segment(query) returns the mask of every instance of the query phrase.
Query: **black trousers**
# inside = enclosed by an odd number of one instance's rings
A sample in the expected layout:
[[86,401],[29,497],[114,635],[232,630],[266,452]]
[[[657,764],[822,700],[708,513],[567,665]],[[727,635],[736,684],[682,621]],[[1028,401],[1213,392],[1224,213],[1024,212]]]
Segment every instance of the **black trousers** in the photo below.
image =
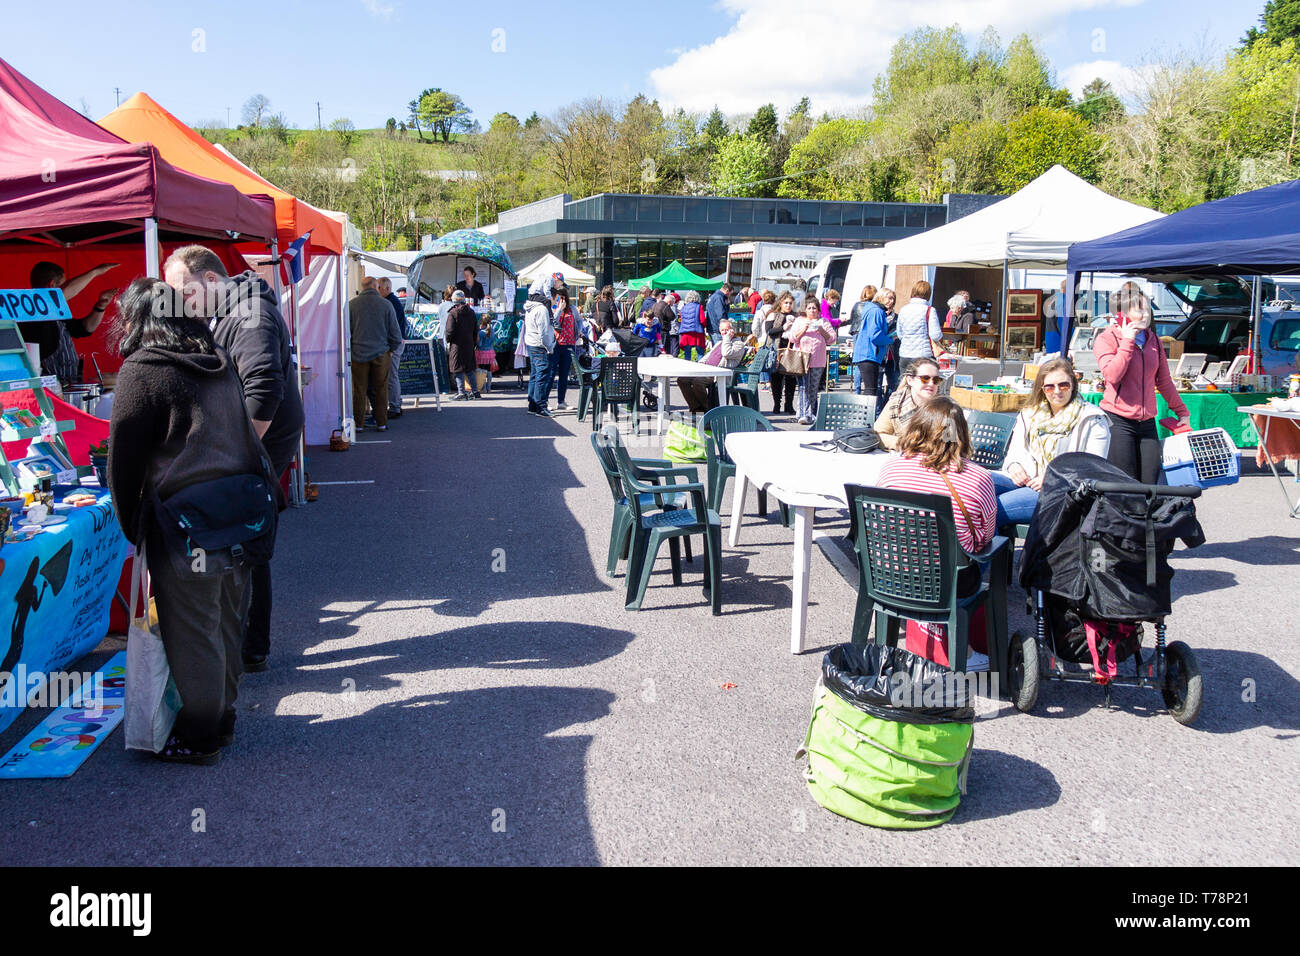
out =
[[1145,484],[1155,484],[1159,480],[1162,464],[1161,448],[1154,417],[1141,422],[1122,417],[1108,411],[1106,415],[1109,421],[1111,437],[1108,460],[1135,480]]
[[882,369],[881,363],[867,360],[857,363],[864,395],[875,397],[879,391],[879,381]]
[[770,379],[773,401],[773,412],[780,412],[782,408],[782,397],[784,393],[784,409],[792,410],[799,378],[774,369],[770,374]]
[[[248,655],[269,655],[272,606],[272,581],[269,563],[252,567],[250,574],[250,595],[244,638],[243,654]],[[289,468],[289,461],[271,462],[277,479]]]

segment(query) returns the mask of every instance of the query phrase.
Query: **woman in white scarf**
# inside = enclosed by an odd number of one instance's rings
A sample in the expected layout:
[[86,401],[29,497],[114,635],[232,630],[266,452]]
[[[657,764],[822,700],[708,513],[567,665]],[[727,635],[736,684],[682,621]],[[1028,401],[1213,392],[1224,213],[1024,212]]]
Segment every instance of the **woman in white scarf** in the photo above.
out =
[[1018,415],[1001,472],[992,474],[998,498],[998,526],[1028,523],[1035,509],[1044,474],[1051,461],[1060,453],[1080,451],[1106,458],[1110,443],[1109,422],[1104,412],[1079,398],[1077,378],[1070,360],[1055,357],[1039,368],[1029,403]]

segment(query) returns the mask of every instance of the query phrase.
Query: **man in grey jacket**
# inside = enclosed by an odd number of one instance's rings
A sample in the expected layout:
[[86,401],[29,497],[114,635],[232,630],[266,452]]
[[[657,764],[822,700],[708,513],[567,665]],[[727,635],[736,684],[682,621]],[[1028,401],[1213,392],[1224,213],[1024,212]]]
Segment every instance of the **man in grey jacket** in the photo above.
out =
[[348,302],[351,333],[351,366],[354,422],[359,431],[363,426],[368,400],[367,391],[373,385],[375,398],[373,409],[377,431],[384,432],[388,426],[388,382],[391,354],[403,344],[397,317],[391,304],[379,294],[375,277],[366,277],[362,284],[362,291]]
[[398,325],[403,341],[391,354],[388,394],[389,418],[398,418],[402,416],[402,403],[400,383],[397,371],[404,349],[404,341],[407,337],[404,302],[392,292],[391,280],[386,277],[378,279],[378,291],[393,307],[398,321]]

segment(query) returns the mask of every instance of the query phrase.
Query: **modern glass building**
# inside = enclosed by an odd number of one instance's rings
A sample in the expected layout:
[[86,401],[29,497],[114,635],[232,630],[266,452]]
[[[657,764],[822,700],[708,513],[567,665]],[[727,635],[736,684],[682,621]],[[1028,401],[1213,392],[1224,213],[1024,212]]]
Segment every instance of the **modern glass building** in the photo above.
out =
[[949,203],[929,204],[850,202],[612,194],[599,194],[579,201],[562,194],[502,213],[494,227],[488,227],[520,268],[549,252],[596,276],[597,285],[622,282],[655,272],[677,258],[698,275],[717,276],[726,271],[726,247],[736,242],[767,241],[862,248],[915,234],[949,222]]

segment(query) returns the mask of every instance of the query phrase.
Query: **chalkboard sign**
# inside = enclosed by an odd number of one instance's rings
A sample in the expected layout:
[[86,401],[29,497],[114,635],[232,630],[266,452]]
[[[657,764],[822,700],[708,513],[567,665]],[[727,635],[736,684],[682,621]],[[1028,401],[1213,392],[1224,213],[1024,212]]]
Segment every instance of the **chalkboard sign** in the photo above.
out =
[[435,376],[432,344],[428,341],[423,339],[405,340],[398,368],[399,379],[403,397],[432,396],[440,394]]

